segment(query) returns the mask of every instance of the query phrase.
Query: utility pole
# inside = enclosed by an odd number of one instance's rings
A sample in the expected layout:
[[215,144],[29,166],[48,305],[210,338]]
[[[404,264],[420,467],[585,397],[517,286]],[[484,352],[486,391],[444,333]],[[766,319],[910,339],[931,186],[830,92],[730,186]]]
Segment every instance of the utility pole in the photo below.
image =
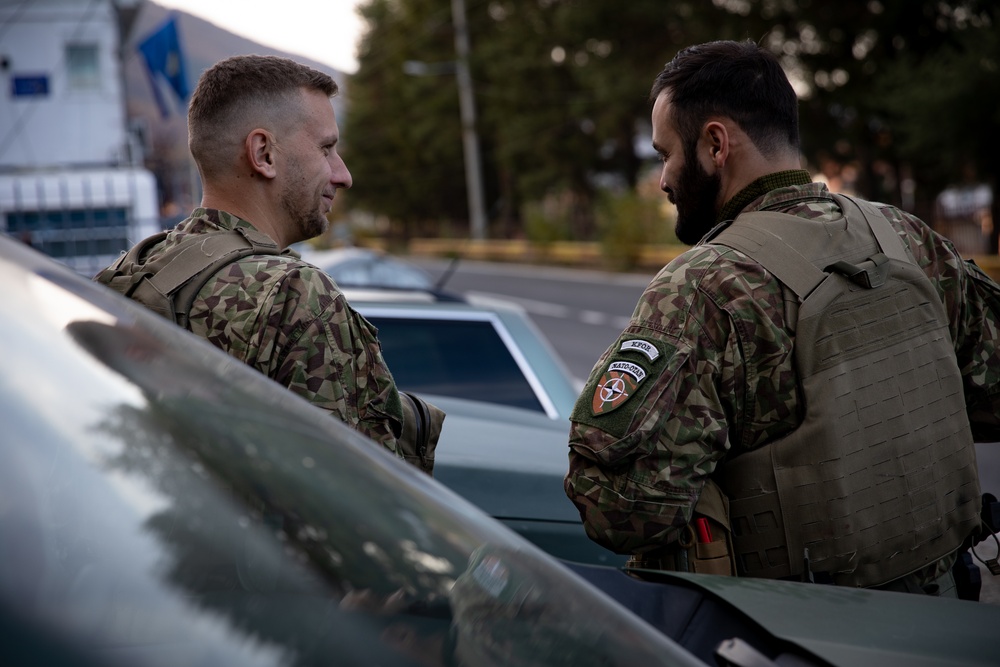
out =
[[486,218],[484,202],[481,163],[476,125],[476,115],[472,81],[468,62],[469,44],[464,0],[452,0],[451,4],[455,36],[456,62],[456,74],[459,96],[463,144],[471,239],[481,240],[486,238]]

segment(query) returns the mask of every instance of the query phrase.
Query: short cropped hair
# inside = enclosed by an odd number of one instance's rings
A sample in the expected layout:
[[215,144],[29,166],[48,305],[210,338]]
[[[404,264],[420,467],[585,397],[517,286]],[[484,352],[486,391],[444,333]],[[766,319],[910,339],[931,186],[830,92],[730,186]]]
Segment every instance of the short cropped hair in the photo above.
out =
[[685,48],[676,54],[657,77],[651,90],[650,99],[654,102],[664,91],[668,92],[675,126],[685,145],[695,145],[700,130],[709,119],[716,116],[728,117],[737,123],[763,155],[770,157],[787,148],[799,149],[798,104],[797,97],[777,59],[773,54],[751,41],[715,41]]
[[233,157],[242,145],[248,133],[256,127],[271,126],[281,122],[294,123],[301,106],[297,90],[316,91],[331,97],[337,93],[339,87],[330,76],[289,59],[274,56],[242,55],[222,60],[204,72],[200,78],[189,103],[188,114],[189,148],[203,175],[209,177],[231,166]]

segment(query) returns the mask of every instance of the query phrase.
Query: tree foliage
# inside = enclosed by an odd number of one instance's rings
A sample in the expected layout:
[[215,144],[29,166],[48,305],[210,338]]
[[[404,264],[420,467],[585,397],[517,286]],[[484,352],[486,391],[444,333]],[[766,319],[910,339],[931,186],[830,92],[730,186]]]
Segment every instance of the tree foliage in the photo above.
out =
[[[804,156],[811,169],[837,174],[862,195],[919,209],[969,164],[983,181],[996,179],[993,135],[999,128],[997,11],[990,0],[675,0],[466,0],[487,206],[493,236],[521,234],[526,210],[551,197],[565,203],[569,237],[590,239],[598,233],[595,215],[604,190],[634,191],[652,156],[637,149],[649,143],[649,87],[664,63],[685,45],[717,39],[754,39],[779,55],[799,93]],[[369,29],[361,44],[358,70],[349,83],[343,150],[356,180],[350,199],[360,207],[404,223],[407,234],[423,224],[436,234],[443,225],[461,233],[468,219],[456,80],[446,69],[455,56],[450,0],[368,0],[361,9]],[[437,76],[411,76],[403,71],[406,61],[418,61]]]
[[358,206],[402,223],[406,232],[417,222],[465,218],[466,208],[458,100],[453,78],[440,76],[414,77],[403,72],[406,61],[445,62],[454,59],[454,47],[449,6],[437,0],[372,0],[360,9],[369,29],[358,50],[359,69],[346,88],[348,111],[342,134],[342,152],[355,180],[350,199]]
[[[807,4],[767,2],[751,3],[758,9],[771,8],[758,16],[767,32],[763,42],[781,56],[799,84],[803,150],[812,167],[836,171],[848,166],[846,185],[869,197],[905,206],[927,216],[933,196],[950,181],[958,180],[957,165],[966,163],[977,148],[961,136],[974,118],[996,127],[997,89],[995,74],[991,93],[981,86],[981,68],[969,65],[987,56],[990,40],[994,46],[992,61],[996,62],[996,9],[990,0],[875,0],[849,3],[842,0],[813,0]],[[982,96],[976,101],[965,93],[979,89]],[[940,138],[950,135],[954,139],[943,143]],[[963,53],[964,63],[953,54]]]

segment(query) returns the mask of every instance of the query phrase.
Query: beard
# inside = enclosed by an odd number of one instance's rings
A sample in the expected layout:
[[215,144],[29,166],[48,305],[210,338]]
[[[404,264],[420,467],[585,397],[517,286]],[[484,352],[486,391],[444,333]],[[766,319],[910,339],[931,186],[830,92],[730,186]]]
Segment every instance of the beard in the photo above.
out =
[[685,162],[677,187],[673,189],[671,199],[677,209],[677,219],[675,225],[675,233],[679,241],[687,245],[695,245],[715,226],[718,213],[716,206],[721,187],[721,177],[717,174],[709,175],[694,157],[694,151],[685,151]]
[[282,208],[290,220],[297,235],[303,240],[311,239],[319,236],[326,232],[329,226],[329,221],[321,211],[322,196],[313,189],[299,173],[296,164],[292,170],[294,174],[281,193],[280,200]]
[[303,215],[297,222],[297,226],[304,240],[315,238],[325,233],[329,227],[329,221],[324,215],[315,210],[310,213]]

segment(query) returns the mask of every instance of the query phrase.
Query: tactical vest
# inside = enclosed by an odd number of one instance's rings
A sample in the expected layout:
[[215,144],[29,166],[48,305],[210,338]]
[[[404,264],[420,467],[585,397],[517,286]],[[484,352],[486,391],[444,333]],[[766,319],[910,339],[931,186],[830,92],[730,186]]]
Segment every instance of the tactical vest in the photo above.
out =
[[[189,330],[190,309],[198,293],[208,280],[227,265],[250,255],[278,255],[284,253],[268,236],[252,228],[237,227],[232,230],[187,235],[178,244],[151,261],[145,261],[149,252],[167,238],[167,232],[157,233],[138,243],[109,267],[93,278]],[[440,409],[407,392],[399,392],[403,410],[402,431],[396,441],[401,457],[431,475],[433,470],[435,449],[441,430],[444,414]]]
[[770,578],[811,578],[845,586],[875,587],[913,572],[955,551],[978,526],[980,494],[974,446],[946,311],[931,281],[910,258],[894,228],[872,204],[835,195],[846,217],[832,222],[813,221],[769,211],[744,214],[710,242],[740,250],[767,269],[798,298],[786,304],[786,321],[794,328],[794,355],[804,421],[792,433],[721,464],[716,480],[728,497],[737,569],[740,575]]
[[226,265],[251,255],[278,255],[282,250],[265,234],[249,228],[238,227],[234,230],[187,235],[177,245],[150,262],[145,261],[150,250],[166,239],[167,232],[157,233],[138,243],[109,267],[98,274],[95,280],[136,301],[185,328],[189,328],[189,313],[194,299],[208,280]]

